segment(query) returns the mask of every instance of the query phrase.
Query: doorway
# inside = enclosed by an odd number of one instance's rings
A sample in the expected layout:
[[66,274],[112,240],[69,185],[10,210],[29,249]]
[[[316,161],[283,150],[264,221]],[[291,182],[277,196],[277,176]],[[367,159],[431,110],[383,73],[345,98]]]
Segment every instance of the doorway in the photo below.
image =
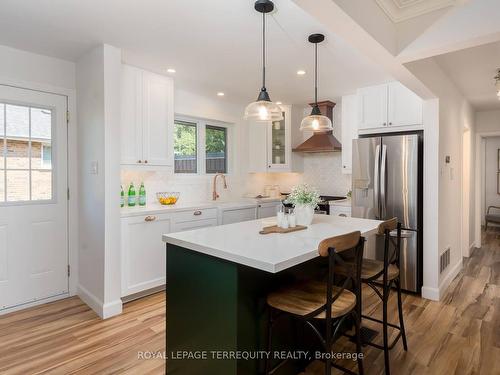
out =
[[0,314],[16,310],[24,306],[43,302],[58,296],[67,296],[69,292],[68,240],[68,165],[67,112],[68,97],[62,95],[4,85],[0,85]]

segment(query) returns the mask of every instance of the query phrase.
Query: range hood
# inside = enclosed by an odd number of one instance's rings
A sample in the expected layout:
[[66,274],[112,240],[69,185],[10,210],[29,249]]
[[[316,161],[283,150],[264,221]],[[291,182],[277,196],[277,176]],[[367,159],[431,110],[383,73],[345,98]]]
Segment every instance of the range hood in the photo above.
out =
[[[341,144],[334,136],[332,130],[327,132],[318,132],[314,133],[311,137],[291,151],[295,152],[313,153],[326,152],[338,152],[342,150]],[[333,109],[336,104],[330,101],[317,102],[320,109],[322,114],[328,117],[333,122]],[[310,104],[312,106],[314,105]]]

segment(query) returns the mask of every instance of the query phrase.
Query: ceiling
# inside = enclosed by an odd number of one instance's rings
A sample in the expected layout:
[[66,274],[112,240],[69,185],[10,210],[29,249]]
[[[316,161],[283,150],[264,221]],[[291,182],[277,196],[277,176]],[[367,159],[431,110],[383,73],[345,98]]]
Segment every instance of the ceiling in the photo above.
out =
[[[176,68],[175,78],[177,86],[190,87],[211,96],[222,90],[227,95],[219,100],[246,101],[255,100],[260,86],[261,16],[253,10],[253,0],[179,0],[175,1],[157,0],[83,0],[3,0],[0,15],[0,44],[74,61],[86,51],[99,43],[107,43],[122,49],[125,62],[165,74],[166,67]],[[275,0],[276,10],[268,20],[268,89],[273,100],[296,104],[311,102],[313,90],[313,48],[307,41],[308,34],[324,30],[318,23],[289,0]],[[390,77],[374,64],[334,35],[326,33],[326,41],[320,46],[320,99],[335,99],[360,87],[388,81]],[[296,74],[297,69],[304,69],[307,73],[303,77]]]
[[496,42],[441,55],[435,57],[439,64],[447,73],[457,86],[462,93],[476,110],[489,110],[500,109],[500,101],[497,99],[493,76],[494,77],[500,67],[500,42]]
[[457,0],[375,0],[392,21],[396,23],[414,18],[443,8],[455,5],[460,1]]

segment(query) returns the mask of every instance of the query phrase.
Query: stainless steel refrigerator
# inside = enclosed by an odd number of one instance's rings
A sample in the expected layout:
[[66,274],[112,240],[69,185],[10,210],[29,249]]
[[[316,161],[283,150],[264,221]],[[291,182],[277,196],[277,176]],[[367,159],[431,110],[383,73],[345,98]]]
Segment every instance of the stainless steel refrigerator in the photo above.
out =
[[[383,135],[365,137],[353,141],[352,178],[352,216],[357,217],[384,220],[396,217],[402,223],[403,229],[401,255],[401,276],[402,288],[409,291],[420,293],[422,282],[422,174],[423,169],[422,152],[422,134],[418,132],[413,134]],[[375,240],[370,241],[372,249],[364,252],[369,257],[383,260],[383,239],[378,236]]]

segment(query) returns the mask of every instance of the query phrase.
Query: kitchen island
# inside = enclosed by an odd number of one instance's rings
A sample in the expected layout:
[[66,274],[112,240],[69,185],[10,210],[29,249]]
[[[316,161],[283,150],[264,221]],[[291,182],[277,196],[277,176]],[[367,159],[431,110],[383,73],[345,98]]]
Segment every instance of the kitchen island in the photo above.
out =
[[[359,230],[365,237],[375,234],[380,221],[322,215],[315,215],[313,223],[305,230],[284,234],[259,234],[264,220],[256,220],[209,228],[205,228],[179,233],[166,234],[162,237],[167,246],[167,272],[168,276],[167,293],[167,374],[262,374],[262,352],[266,347],[266,332],[267,312],[265,298],[268,292],[293,279],[308,277],[320,272],[326,266],[325,259],[320,258],[317,251],[318,245],[323,239]],[[299,329],[293,321],[285,321],[278,330],[273,350],[297,350],[295,343],[299,341],[296,336]],[[283,367],[277,374],[295,373],[294,367]]]

